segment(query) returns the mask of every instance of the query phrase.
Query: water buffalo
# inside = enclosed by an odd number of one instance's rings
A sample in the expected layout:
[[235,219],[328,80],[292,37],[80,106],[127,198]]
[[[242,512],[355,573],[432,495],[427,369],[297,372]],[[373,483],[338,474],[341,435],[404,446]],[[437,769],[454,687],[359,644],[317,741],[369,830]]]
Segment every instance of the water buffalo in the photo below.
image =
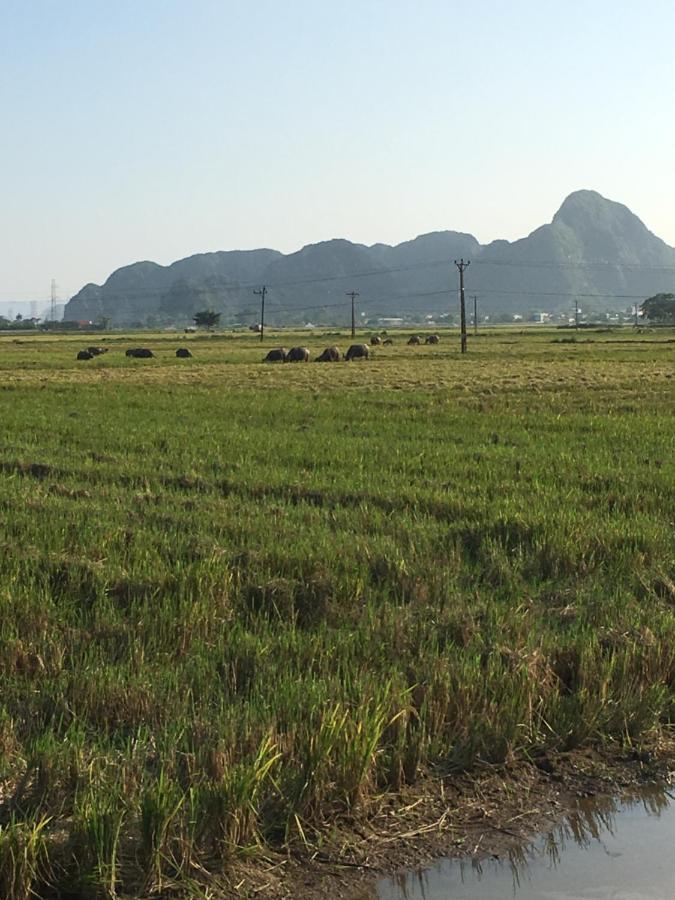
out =
[[333,346],[334,347],[329,347],[324,350],[321,355],[317,358],[316,362],[336,362],[340,360],[340,352],[337,347]]
[[439,342],[439,337],[437,334],[433,334],[428,336],[425,340],[425,344],[438,344]]
[[180,348],[176,350],[176,357],[181,358],[191,358],[192,354],[189,349],[185,348]]
[[419,336],[415,335],[412,335],[407,342],[408,345],[420,345],[421,342]]
[[103,354],[107,352],[109,348],[91,346],[86,349],[92,356],[97,356]]
[[263,362],[284,362],[287,360],[288,352],[285,348],[277,348],[269,351]]
[[349,361],[353,359],[368,359],[370,351],[368,346],[364,344],[355,344],[350,346],[345,356],[345,360]]
[[371,338],[370,344],[374,346],[380,345],[382,343],[382,339],[379,336],[375,335]]
[[154,356],[153,352],[147,348],[128,348],[125,355],[128,357],[139,358],[153,358]]
[[310,353],[307,347],[292,347],[287,354],[287,361],[290,362],[309,361]]
[[77,360],[89,360],[94,358],[94,354],[93,354],[88,350],[82,350],[77,353]]
[[394,341],[390,338],[388,338],[383,341],[383,345],[393,345]]

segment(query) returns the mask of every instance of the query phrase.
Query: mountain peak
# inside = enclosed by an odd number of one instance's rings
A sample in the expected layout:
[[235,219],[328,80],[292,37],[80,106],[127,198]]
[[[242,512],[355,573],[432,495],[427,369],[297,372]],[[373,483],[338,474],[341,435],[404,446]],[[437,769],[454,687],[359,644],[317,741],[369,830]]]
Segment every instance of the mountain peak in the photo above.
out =
[[572,233],[577,252],[581,257],[627,264],[664,264],[663,255],[672,256],[672,249],[650,231],[638,216],[623,204],[607,199],[595,191],[581,190],[568,195],[553,219],[551,227],[562,226]]
[[553,224],[560,223],[567,225],[573,228],[585,224],[592,224],[596,227],[606,226],[610,222],[617,224],[645,227],[639,218],[624,205],[606,198],[594,190],[583,189],[571,193],[563,202],[553,219]]

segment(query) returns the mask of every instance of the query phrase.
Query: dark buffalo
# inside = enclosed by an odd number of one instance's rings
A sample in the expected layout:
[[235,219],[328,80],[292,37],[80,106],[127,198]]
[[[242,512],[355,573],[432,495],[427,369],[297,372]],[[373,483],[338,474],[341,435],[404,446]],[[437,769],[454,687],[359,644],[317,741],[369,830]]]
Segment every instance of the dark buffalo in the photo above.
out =
[[425,340],[425,344],[434,344],[434,345],[439,343],[439,337],[437,334],[433,334],[428,336]]
[[126,352],[126,357],[141,358],[153,358],[154,356],[153,352],[147,348],[129,348]]
[[285,362],[288,355],[288,351],[284,348],[277,348],[269,351],[263,362]]
[[86,349],[93,356],[97,356],[103,354],[107,352],[109,348],[97,347],[91,346]]
[[368,359],[370,352],[369,347],[364,344],[355,344],[350,346],[345,356],[345,360],[349,361],[353,359]]
[[370,344],[374,346],[380,345],[382,343],[382,339],[379,336],[375,335],[371,338]]
[[340,360],[340,353],[337,347],[333,346],[325,349],[322,353],[317,359],[318,362],[336,362]]
[[393,345],[394,341],[390,338],[388,338],[383,341],[383,345],[387,345],[388,346]]
[[419,336],[415,335],[412,335],[407,342],[408,345],[420,345],[421,342]]
[[77,360],[89,360],[94,358],[94,354],[93,354],[88,350],[80,350],[77,355]]
[[185,348],[180,348],[176,350],[176,358],[191,358],[192,354],[189,349]]
[[298,362],[302,361],[306,362],[309,361],[310,355],[308,348],[302,347],[294,347],[289,350],[287,357],[287,362]]

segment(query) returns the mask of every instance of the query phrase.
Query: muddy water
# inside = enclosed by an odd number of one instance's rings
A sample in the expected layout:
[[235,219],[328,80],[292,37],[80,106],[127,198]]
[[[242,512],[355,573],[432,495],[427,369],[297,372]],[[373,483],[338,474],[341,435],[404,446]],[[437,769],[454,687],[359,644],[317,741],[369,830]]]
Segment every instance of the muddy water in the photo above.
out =
[[380,881],[376,887],[379,900],[526,900],[675,900],[675,797],[663,790],[651,789],[621,801],[581,801],[559,827],[530,845],[513,851],[503,859],[442,860],[429,869]]

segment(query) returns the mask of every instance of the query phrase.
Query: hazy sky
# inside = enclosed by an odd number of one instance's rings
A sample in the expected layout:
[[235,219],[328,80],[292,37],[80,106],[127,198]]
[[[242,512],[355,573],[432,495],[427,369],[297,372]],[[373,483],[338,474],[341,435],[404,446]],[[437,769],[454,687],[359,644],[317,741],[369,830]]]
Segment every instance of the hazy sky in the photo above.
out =
[[517,238],[550,219],[568,192],[589,187],[630,206],[660,237],[675,245],[675,4],[670,0],[647,0],[639,5],[613,0],[490,0],[456,3],[451,0],[284,0],[0,0],[0,248],[0,300],[47,297],[52,276],[65,298],[89,281],[102,282],[116,267],[144,258],[166,263],[198,251],[266,246],[288,251],[330,237],[392,244],[438,228],[469,231],[485,242],[498,237]]

